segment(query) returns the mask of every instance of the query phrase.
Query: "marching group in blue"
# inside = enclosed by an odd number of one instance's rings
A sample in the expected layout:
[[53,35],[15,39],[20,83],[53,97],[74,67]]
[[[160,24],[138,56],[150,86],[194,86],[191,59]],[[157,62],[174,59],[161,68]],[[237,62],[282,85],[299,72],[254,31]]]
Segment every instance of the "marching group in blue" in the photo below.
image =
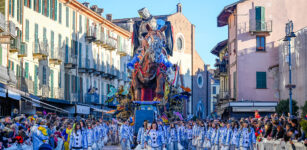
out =
[[[198,121],[193,121],[185,122],[181,121],[167,125],[166,125],[161,121],[149,123],[146,121],[144,121],[144,125],[138,130],[137,139],[138,147],[137,145],[136,149],[143,149],[160,150],[164,149],[173,150],[185,149],[192,150],[203,150],[207,149],[214,150],[222,150],[237,149],[250,150],[255,148],[256,140],[255,132],[253,128],[249,125],[249,121],[238,122],[230,121],[225,122],[214,120],[206,122]],[[129,137],[125,136],[122,142],[122,149],[129,149],[129,141],[125,139],[125,138],[129,139]],[[127,130],[121,130],[120,134],[123,135],[128,135],[129,129]],[[129,135],[133,136],[132,134]]]

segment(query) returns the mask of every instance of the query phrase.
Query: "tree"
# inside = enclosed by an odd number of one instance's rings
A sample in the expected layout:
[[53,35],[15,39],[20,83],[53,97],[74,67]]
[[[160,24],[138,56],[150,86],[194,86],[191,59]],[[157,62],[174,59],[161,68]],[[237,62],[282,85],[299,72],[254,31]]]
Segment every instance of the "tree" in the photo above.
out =
[[307,115],[307,102],[306,100],[304,106],[301,107],[302,112],[302,116],[303,116]]
[[[289,99],[285,100],[281,100],[278,104],[276,108],[276,112],[280,115],[284,113],[286,116],[289,112]],[[298,108],[297,103],[295,100],[294,100],[292,100],[292,114],[296,116],[298,115],[299,106]]]

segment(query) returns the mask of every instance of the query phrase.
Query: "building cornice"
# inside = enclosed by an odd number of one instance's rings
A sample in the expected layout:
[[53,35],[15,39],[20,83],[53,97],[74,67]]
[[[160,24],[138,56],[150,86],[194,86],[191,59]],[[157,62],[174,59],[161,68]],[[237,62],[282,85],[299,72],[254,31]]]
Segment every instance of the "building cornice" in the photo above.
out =
[[88,8],[82,4],[75,0],[60,0],[60,1],[73,9],[78,10],[79,10],[79,12],[89,17],[98,23],[103,25],[104,26],[108,27],[110,29],[115,31],[113,32],[116,32],[121,35],[125,37],[123,38],[130,38],[132,35],[133,34],[126,30],[125,30],[114,24],[110,21],[104,18],[95,12]]

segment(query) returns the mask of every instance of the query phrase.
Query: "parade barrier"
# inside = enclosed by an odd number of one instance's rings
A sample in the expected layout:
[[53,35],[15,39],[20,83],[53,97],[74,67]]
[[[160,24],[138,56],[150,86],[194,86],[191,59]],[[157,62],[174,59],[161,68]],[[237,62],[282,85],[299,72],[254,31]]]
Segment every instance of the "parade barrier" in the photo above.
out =
[[264,139],[260,142],[257,142],[256,145],[256,149],[259,150],[307,150],[307,146],[306,148],[303,142],[298,142],[295,140],[293,141],[293,145],[288,142],[287,142],[280,140],[270,140]]

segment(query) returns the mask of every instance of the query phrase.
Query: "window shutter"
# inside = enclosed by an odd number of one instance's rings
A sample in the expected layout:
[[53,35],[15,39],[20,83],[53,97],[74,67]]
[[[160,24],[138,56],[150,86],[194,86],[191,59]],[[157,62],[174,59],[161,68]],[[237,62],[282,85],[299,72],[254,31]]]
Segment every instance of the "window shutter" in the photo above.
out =
[[42,8],[42,14],[45,15],[45,7],[46,3],[44,2],[47,0],[43,0],[42,6],[43,10]]
[[34,76],[34,94],[37,95],[38,85],[38,75],[37,77],[38,73],[38,67],[39,66],[35,65]]
[[42,0],[38,0],[38,10],[40,14],[41,12],[41,4]]
[[266,72],[256,72],[256,76],[257,80],[256,78],[257,83],[255,84],[257,84],[256,87],[258,89],[262,89],[266,88]]
[[44,26],[43,31],[43,41],[46,42],[47,42],[46,32],[47,32],[46,28]]
[[63,87],[62,86],[61,83],[62,85],[61,81],[61,78],[62,72],[60,69],[58,76],[59,88]]
[[0,46],[0,65],[2,65],[2,46]]
[[61,25],[62,21],[62,3],[59,3],[59,22]]
[[54,58],[54,33],[55,32],[51,31],[51,57]]
[[82,33],[82,16],[80,14],[79,19],[79,32]]
[[29,79],[29,63],[27,62],[25,62],[25,78]]
[[72,28],[75,33],[75,11],[73,11],[73,18],[72,22],[73,20],[72,24]]
[[58,4],[57,0],[55,0],[54,5],[54,20],[57,21],[57,6]]
[[29,42],[29,20],[26,20],[26,24],[25,29],[26,30],[25,33],[25,41]]
[[17,0],[17,20],[19,23],[20,19],[20,14],[19,16],[20,12],[20,0]]
[[83,66],[82,65],[82,43],[80,41],[79,46],[79,56],[78,54],[79,58],[79,67]]
[[46,8],[47,9],[46,16],[49,17],[49,9],[50,11],[49,7],[50,9],[50,4],[49,0],[46,0],[47,5]]
[[70,8],[66,7],[66,27],[69,27],[69,9]]
[[35,34],[34,32],[35,36],[35,52],[38,52],[38,42],[39,44],[38,37],[38,24],[35,24]]
[[53,85],[54,81],[53,82],[54,78],[53,70],[50,70],[50,79],[51,77],[50,82],[50,88],[51,98],[55,97],[53,96],[54,90],[52,89],[54,89]]
[[12,12],[12,0],[9,0],[9,14],[12,15],[11,10]]

